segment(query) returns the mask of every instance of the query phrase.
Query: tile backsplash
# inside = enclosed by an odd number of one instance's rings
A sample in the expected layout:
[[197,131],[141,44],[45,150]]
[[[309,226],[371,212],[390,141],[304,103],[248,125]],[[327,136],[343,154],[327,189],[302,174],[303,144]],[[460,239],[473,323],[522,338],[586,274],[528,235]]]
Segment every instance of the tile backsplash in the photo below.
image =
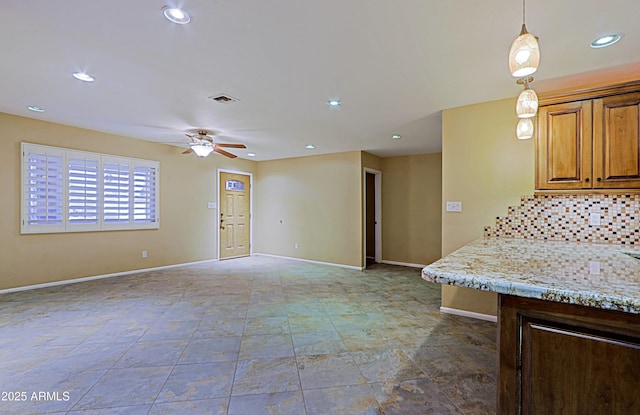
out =
[[[485,226],[484,236],[492,237],[507,237],[527,239],[559,240],[598,243],[607,243],[631,245],[640,245],[640,195],[538,195],[522,197],[520,205],[508,208],[507,216],[497,218],[495,226]],[[600,216],[600,225],[590,225],[591,214],[595,214],[593,220]]]

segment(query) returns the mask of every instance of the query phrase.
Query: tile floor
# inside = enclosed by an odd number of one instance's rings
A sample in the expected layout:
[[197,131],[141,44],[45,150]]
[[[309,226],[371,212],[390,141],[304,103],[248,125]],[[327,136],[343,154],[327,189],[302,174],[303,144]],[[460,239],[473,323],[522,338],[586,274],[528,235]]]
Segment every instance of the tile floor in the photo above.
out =
[[0,295],[0,414],[116,415],[215,414],[235,415],[478,414],[495,414],[496,378],[496,326],[492,323],[438,313],[441,286],[423,281],[418,269],[376,264],[365,272],[261,256],[207,263],[50,288]]

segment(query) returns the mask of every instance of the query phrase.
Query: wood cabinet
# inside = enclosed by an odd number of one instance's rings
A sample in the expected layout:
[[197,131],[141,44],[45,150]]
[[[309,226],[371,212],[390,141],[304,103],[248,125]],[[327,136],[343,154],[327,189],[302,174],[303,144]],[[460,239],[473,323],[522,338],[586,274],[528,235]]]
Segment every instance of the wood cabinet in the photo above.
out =
[[537,159],[537,189],[576,189],[591,188],[592,164],[592,101],[578,101],[547,106],[540,108],[538,116]]
[[499,361],[498,414],[561,414],[565,415],[594,414],[640,414],[640,378],[637,373],[640,363],[640,316],[631,314],[505,295],[499,295]]
[[597,99],[593,101],[593,134],[594,138],[593,153],[594,188],[640,188],[640,92]]
[[538,116],[538,130],[536,146],[536,190],[545,190],[640,189],[640,92],[617,94],[614,87],[603,92],[583,93],[574,97],[562,96],[567,102],[558,102],[557,98],[549,104],[541,105]]

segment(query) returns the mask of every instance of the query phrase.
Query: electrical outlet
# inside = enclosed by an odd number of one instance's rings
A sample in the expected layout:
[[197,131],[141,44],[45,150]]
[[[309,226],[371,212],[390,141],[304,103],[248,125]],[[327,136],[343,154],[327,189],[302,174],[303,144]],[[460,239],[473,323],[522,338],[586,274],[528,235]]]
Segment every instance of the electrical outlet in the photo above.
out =
[[462,202],[460,201],[447,201],[446,204],[446,211],[449,212],[462,212]]
[[595,275],[600,274],[601,269],[601,265],[599,261],[589,261],[589,270],[590,274]]
[[598,213],[590,213],[589,220],[589,225],[592,226],[600,226],[601,224],[601,215]]
[[142,258],[147,258],[148,256],[148,251],[144,250],[142,252]]

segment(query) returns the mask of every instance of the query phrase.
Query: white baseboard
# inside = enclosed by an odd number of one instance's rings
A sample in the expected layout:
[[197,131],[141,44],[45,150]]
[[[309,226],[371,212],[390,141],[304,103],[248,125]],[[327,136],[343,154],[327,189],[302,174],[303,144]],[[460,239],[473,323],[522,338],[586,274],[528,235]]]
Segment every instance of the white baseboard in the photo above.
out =
[[276,255],[261,253],[252,253],[252,255],[263,256],[277,258],[292,260],[306,262],[316,264],[331,266],[349,269],[356,270],[360,270],[360,271],[364,269],[364,267],[353,266],[342,264],[325,262],[306,259],[301,258],[291,257]]
[[485,314],[475,312],[440,306],[440,312],[447,314],[457,315],[467,317],[488,321],[492,322],[497,323],[497,316]]
[[417,268],[423,268],[427,266],[423,264],[421,264],[410,263],[395,261],[385,260],[381,260],[381,263],[393,265],[394,265]]
[[52,282],[5,289],[0,290],[0,294],[3,294],[30,290],[71,284],[95,280],[115,277],[134,274],[160,270],[198,264],[218,261],[218,259],[213,259],[211,260],[207,260],[185,263],[149,268],[126,271],[108,274],[99,275]]

